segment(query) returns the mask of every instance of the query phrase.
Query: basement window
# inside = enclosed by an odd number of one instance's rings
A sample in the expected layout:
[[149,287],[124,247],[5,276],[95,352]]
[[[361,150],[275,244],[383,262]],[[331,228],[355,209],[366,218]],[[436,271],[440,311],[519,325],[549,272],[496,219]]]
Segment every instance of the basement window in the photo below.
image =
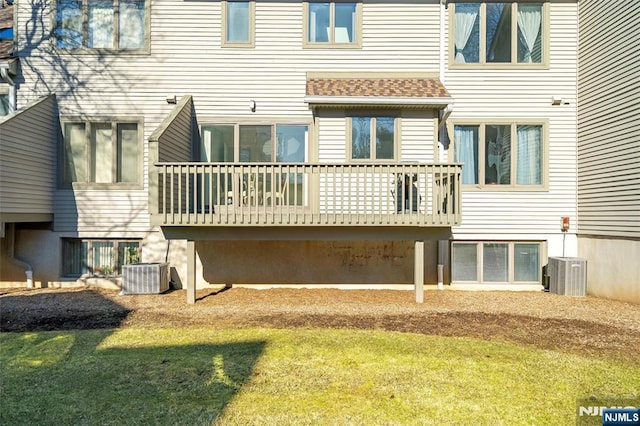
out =
[[470,242],[452,242],[452,283],[519,284],[535,284],[540,283],[542,244],[538,242],[516,242],[494,241]]
[[63,276],[67,277],[82,276],[91,276],[102,277],[117,276],[121,275],[122,265],[139,263],[140,259],[140,240],[97,240],[63,239]]

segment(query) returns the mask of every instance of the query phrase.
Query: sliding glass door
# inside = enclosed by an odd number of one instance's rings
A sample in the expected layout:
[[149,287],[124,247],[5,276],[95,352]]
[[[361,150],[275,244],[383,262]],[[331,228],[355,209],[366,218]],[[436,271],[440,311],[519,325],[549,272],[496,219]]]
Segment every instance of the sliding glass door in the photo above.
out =
[[[206,162],[255,163],[303,163],[308,161],[308,126],[299,124],[244,124],[235,123],[204,125],[202,129],[201,161]],[[306,179],[304,175],[284,165],[272,164],[268,167],[251,168],[237,176],[222,176],[211,183],[205,179],[205,192],[209,194],[209,184],[214,185],[213,192],[218,198],[215,204],[254,205],[306,205]]]

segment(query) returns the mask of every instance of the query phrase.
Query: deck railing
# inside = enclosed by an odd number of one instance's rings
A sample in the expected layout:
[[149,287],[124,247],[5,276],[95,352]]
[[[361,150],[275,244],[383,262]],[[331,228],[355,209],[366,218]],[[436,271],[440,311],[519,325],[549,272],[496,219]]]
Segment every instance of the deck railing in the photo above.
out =
[[460,223],[461,213],[460,204],[461,164],[338,164],[260,163],[243,164],[190,162],[186,163],[158,163],[150,187],[152,223],[162,226],[444,226],[452,226]]

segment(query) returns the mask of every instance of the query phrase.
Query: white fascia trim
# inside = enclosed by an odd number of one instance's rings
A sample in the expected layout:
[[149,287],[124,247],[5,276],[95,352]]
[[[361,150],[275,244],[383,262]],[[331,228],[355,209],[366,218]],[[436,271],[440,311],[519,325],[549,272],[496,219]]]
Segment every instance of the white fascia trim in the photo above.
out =
[[328,96],[306,96],[303,101],[310,104],[353,104],[386,105],[438,105],[447,106],[453,104],[453,99],[441,97],[437,98],[413,97],[380,97],[370,96],[362,97],[348,96],[344,97]]
[[1,63],[0,64],[0,77],[5,81],[11,86],[15,86],[15,83],[9,74],[9,64]]

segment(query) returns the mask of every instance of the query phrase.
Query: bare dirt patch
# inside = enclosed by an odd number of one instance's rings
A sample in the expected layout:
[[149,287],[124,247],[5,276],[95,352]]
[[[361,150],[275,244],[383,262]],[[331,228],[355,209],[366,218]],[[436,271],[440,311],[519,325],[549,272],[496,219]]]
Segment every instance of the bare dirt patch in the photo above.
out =
[[196,305],[187,305],[185,290],[172,291],[161,295],[120,295],[114,290],[81,288],[67,289],[0,290],[0,331],[20,331],[134,327],[162,328],[167,327],[199,327],[228,328],[241,327],[378,329],[444,336],[466,337],[513,342],[542,348],[597,356],[601,355],[640,365],[640,305],[590,297],[574,298],[539,292],[491,292],[427,291],[424,304],[416,304],[411,291],[363,290],[334,290],[286,289],[254,290],[238,288],[223,290],[201,290]]

